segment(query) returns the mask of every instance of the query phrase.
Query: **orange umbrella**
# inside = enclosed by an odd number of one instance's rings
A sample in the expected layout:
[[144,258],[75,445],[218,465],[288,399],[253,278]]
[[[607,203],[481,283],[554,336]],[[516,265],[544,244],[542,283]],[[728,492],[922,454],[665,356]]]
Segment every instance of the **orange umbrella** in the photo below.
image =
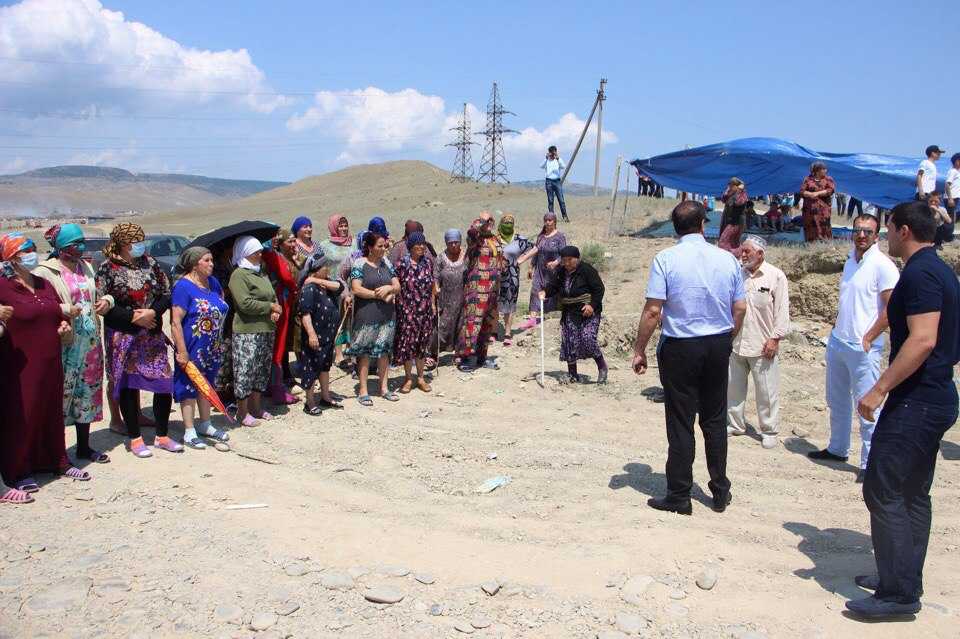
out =
[[[217,409],[233,423],[237,422],[227,411],[225,406],[216,391],[202,373],[192,361],[188,360],[185,366],[183,366],[184,371],[200,395],[204,397],[211,405]],[[164,336],[168,345],[176,350],[170,339],[165,334]]]

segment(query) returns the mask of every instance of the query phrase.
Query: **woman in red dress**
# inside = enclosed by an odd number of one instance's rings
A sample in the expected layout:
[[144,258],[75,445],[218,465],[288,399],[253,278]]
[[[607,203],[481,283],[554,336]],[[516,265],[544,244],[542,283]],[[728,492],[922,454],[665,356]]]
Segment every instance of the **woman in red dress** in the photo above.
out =
[[39,486],[32,475],[45,472],[69,476],[75,480],[86,481],[91,478],[88,472],[72,467],[65,450],[63,411],[64,376],[61,359],[61,338],[69,334],[71,329],[62,313],[59,299],[52,284],[29,273],[39,262],[34,243],[19,233],[11,233],[0,237],[0,305],[13,307],[13,314],[5,323],[4,335],[0,339],[0,370],[4,371],[4,380],[0,387],[0,402],[2,417],[0,424],[0,474],[16,488],[27,493],[38,492]]
[[[470,372],[476,368],[499,368],[495,361],[486,359],[489,337],[496,334],[498,317],[498,298],[500,286],[500,275],[506,263],[500,239],[494,235],[492,227],[493,219],[476,219],[468,232],[469,247],[467,253],[468,267],[465,275],[464,294],[464,308],[457,349],[461,362],[458,368],[463,372]],[[469,362],[475,357],[475,366]]]
[[802,216],[805,242],[809,242],[832,239],[831,208],[833,195],[835,191],[835,184],[833,179],[827,175],[827,166],[821,162],[814,162],[811,166],[810,175],[805,178],[801,186],[800,192],[803,199]]
[[273,241],[274,250],[262,252],[265,268],[274,286],[278,302],[283,309],[276,328],[271,373],[270,394],[274,404],[295,404],[297,400],[289,391],[287,385],[293,383],[293,377],[289,369],[288,355],[290,351],[298,352],[294,339],[296,334],[294,322],[299,323],[296,313],[298,302],[298,244],[297,237],[285,229],[281,229]]

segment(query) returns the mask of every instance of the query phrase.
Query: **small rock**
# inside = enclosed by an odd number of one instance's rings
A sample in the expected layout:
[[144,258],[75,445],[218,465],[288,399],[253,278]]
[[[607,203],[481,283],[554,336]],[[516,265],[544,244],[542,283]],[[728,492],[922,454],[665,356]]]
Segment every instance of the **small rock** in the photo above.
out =
[[337,572],[325,572],[321,578],[321,585],[325,588],[331,590],[347,590],[354,587],[354,579],[348,574]]
[[281,616],[288,616],[298,611],[301,607],[299,603],[295,601],[289,601],[283,604],[282,604],[276,608],[276,613]]
[[364,567],[355,566],[348,569],[347,572],[354,580],[359,579],[364,576],[368,575],[370,571]]
[[429,614],[432,616],[442,616],[445,611],[445,607],[441,604],[432,604],[429,609]]
[[260,632],[272,627],[277,623],[278,617],[276,614],[267,612],[259,612],[254,614],[250,623],[250,627],[252,630]]
[[481,588],[487,595],[491,596],[495,596],[500,590],[502,586],[497,580],[491,580],[493,581],[488,581],[481,584]]
[[44,545],[36,544],[31,544],[28,549],[28,552],[32,554],[43,552],[47,549]]
[[620,631],[616,630],[604,630],[597,633],[596,636],[597,639],[627,639],[627,635]]
[[[214,448],[218,451],[223,452],[227,452],[231,451],[231,447],[227,443],[218,441],[214,443]],[[211,476],[213,475],[208,475]]]
[[683,590],[675,589],[670,592],[670,598],[677,601],[685,599],[687,595]]
[[644,619],[637,615],[621,612],[616,614],[615,623],[618,630],[629,635],[639,634],[646,626]]
[[385,566],[381,568],[380,572],[386,576],[399,578],[404,577],[410,574],[410,570],[404,567],[396,566]]
[[713,564],[708,564],[696,579],[696,583],[698,587],[704,590],[710,590],[714,588],[719,578],[719,567]]
[[414,575],[414,579],[418,582],[425,585],[431,585],[435,583],[435,578],[431,574],[425,573],[418,573]]
[[470,623],[474,628],[479,629],[484,629],[489,627],[493,623],[488,617],[480,615],[472,618]]
[[498,454],[496,452],[492,452],[487,454],[486,459],[490,461],[495,460],[498,458]]
[[678,617],[683,617],[687,616],[689,612],[688,608],[684,605],[678,602],[673,602],[668,606],[667,611],[671,616]]
[[456,622],[454,626],[455,630],[465,634],[472,634],[475,632],[475,628],[469,623],[463,620],[461,620]]
[[215,621],[219,623],[227,623],[236,625],[240,625],[242,623],[243,615],[243,610],[238,606],[231,604],[225,604],[216,607],[213,612]]
[[311,572],[310,568],[302,562],[296,561],[298,562],[293,562],[284,567],[284,571],[288,576],[295,577],[303,576]]
[[648,588],[654,583],[654,579],[648,575],[638,575],[628,579],[621,588],[620,593],[621,598],[627,603],[636,605],[640,605]]
[[621,573],[616,573],[607,578],[606,587],[611,588],[618,588],[622,587],[625,583],[627,579],[626,573],[620,572]]
[[393,604],[397,603],[403,600],[404,596],[398,589],[388,586],[376,586],[365,591],[363,596],[367,600],[374,603]]

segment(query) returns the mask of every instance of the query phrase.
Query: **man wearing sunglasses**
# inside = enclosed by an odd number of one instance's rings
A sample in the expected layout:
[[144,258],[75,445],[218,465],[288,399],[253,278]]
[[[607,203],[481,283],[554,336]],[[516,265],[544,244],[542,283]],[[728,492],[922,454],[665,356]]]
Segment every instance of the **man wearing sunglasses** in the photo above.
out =
[[[876,217],[864,213],[853,220],[853,247],[845,264],[840,284],[838,316],[828,342],[826,356],[826,399],[830,412],[831,437],[827,448],[807,453],[814,460],[846,462],[849,456],[853,413],[856,402],[873,387],[880,375],[881,357],[884,343],[883,334],[888,325],[886,309],[891,293],[899,278],[899,271],[890,258],[880,251],[878,244],[880,223]],[[857,483],[863,483],[875,422],[859,415],[861,446]]]

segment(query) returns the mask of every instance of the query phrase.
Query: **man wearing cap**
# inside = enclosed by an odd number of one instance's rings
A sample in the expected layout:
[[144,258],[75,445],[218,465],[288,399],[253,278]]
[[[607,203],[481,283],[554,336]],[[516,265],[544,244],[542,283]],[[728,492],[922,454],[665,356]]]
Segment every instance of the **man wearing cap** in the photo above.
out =
[[770,449],[776,446],[779,427],[779,372],[777,355],[780,341],[789,331],[789,300],[787,279],[783,272],[765,260],[766,241],[755,235],[747,235],[741,246],[741,259],[746,297],[746,312],[741,330],[734,340],[729,363],[729,381],[727,397],[727,434],[742,435],[747,432],[744,412],[748,387],[748,374],[754,378],[759,428],[763,448]]
[[935,163],[941,156],[944,151],[936,145],[931,145],[925,149],[926,159],[921,162],[918,171],[916,181],[917,192],[916,193],[916,200],[925,201],[928,194],[936,191],[937,169]]
[[[841,277],[837,320],[828,341],[826,352],[826,400],[830,413],[830,440],[827,448],[807,453],[811,459],[844,462],[848,459],[851,437],[851,424],[855,402],[879,379],[883,344],[883,334],[888,325],[886,309],[891,293],[899,278],[899,272],[890,258],[881,252],[878,243],[880,223],[876,217],[865,213],[853,220],[853,245]],[[867,465],[875,422],[860,415],[861,451],[857,482],[862,483]]]
[[662,320],[661,342],[657,352],[660,380],[664,390],[666,427],[669,445],[666,466],[667,494],[663,499],[651,498],[647,504],[654,509],[686,515],[692,514],[691,494],[695,445],[694,424],[698,414],[704,441],[714,511],[723,512],[731,501],[730,482],[726,475],[727,437],[725,426],[729,359],[733,340],[739,332],[746,310],[744,286],[740,264],[731,254],[706,242],[703,233],[707,214],[701,202],[685,201],[675,207],[671,215],[675,230],[680,237],[677,244],[658,253],[651,266],[646,295],[634,349],[633,369],[639,376],[647,371],[646,347],[655,329]]

